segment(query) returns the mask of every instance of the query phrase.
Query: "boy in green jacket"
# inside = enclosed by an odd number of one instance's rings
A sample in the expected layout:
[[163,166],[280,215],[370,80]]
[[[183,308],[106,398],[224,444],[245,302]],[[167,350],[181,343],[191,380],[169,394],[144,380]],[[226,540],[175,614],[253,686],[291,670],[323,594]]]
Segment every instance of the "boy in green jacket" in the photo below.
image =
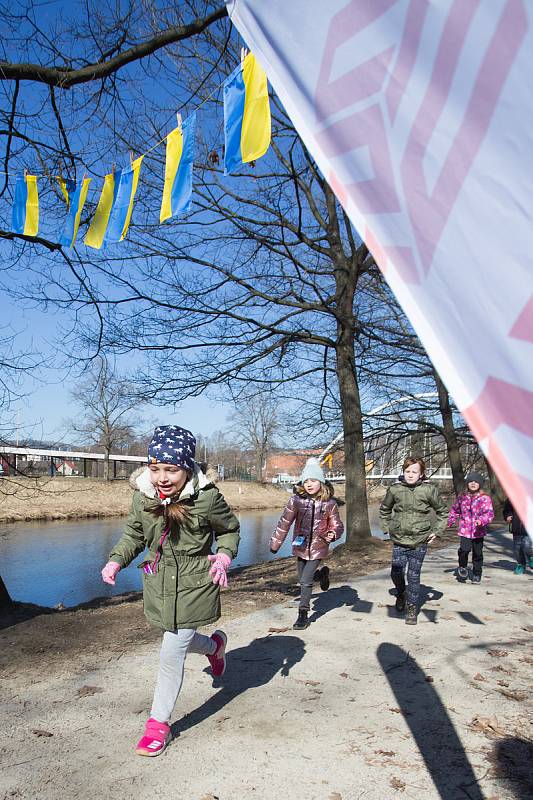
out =
[[[393,544],[391,577],[397,591],[395,607],[398,612],[403,612],[407,606],[405,622],[411,625],[417,624],[421,569],[428,545],[445,529],[447,521],[447,509],[436,488],[425,482],[425,461],[421,458],[407,457],[403,464],[403,474],[396,483],[388,489],[385,497],[380,506],[380,518],[383,532],[389,534]],[[431,515],[432,508],[436,515],[436,524],[432,524]],[[407,566],[407,590],[406,592],[405,571]]]

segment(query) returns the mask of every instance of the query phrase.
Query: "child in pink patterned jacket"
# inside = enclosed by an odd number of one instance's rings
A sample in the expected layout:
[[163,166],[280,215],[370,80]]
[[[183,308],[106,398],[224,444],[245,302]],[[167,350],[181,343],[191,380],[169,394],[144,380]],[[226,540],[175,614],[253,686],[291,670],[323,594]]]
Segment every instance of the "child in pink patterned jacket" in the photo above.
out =
[[333,489],[326,480],[318,459],[310,458],[306,462],[293,496],[289,499],[270,542],[270,549],[273,554],[279,550],[285,539],[293,522],[295,526],[292,542],[292,554],[297,557],[298,573],[301,589],[298,617],[292,628],[299,630],[307,628],[313,581],[319,579],[322,591],[329,589],[329,568],[320,564],[328,554],[329,544],[342,536],[344,527],[339,515],[337,503],[332,497]]
[[463,583],[468,576],[468,554],[472,549],[472,583],[476,584],[481,582],[483,558],[483,544],[488,524],[494,519],[494,511],[490,496],[481,491],[485,478],[478,472],[472,471],[466,477],[467,492],[458,496],[449,513],[448,522],[450,526],[459,523],[458,533],[460,537],[460,546],[458,552],[458,579]]

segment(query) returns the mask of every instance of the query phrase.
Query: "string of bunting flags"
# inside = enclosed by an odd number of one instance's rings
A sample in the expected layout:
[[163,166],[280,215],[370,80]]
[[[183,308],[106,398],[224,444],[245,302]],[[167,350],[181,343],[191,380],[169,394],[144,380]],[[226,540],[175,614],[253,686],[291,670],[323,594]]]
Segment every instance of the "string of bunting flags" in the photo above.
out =
[[[257,160],[267,152],[271,137],[271,117],[266,74],[251,52],[243,55],[240,64],[223,83],[224,123],[224,175],[231,175],[242,165]],[[127,234],[131,219],[142,165],[146,154],[131,160],[130,167],[114,170],[105,176],[97,206],[83,240],[85,245],[95,249],[105,248],[109,244],[122,241]],[[196,111],[183,121],[178,113],[178,126],[153,148],[166,141],[165,169],[160,216],[160,223],[174,216],[187,212],[191,203],[195,147]],[[26,174],[16,178],[12,212],[12,232],[32,237],[37,236],[39,228],[39,199],[38,180],[44,176]],[[78,235],[81,217],[92,178],[84,177],[78,182],[60,177],[56,179],[65,202],[67,214],[59,240],[60,245],[70,248],[74,246]]]

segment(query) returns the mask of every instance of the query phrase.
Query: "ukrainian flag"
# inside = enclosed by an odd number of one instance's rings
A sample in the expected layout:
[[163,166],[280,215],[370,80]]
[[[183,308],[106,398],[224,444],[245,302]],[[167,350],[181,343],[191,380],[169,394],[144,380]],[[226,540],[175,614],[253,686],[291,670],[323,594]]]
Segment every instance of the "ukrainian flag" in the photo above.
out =
[[64,179],[58,176],[57,180],[59,185],[67,207],[68,211],[70,207],[70,196],[76,189],[76,182],[70,179]]
[[165,174],[163,194],[160,216],[160,223],[177,214],[186,212],[190,205],[192,193],[192,177],[194,154],[196,115],[194,114],[183,122],[182,126],[175,129],[166,137],[166,151]]
[[107,244],[120,241],[125,238],[131,219],[134,199],[137,189],[140,169],[144,155],[132,162],[131,168],[120,170],[105,176],[103,188],[94,217],[84,239],[84,243],[89,246],[98,249]]
[[132,214],[134,200],[138,184],[140,170],[144,156],[144,154],[132,162],[131,168],[122,170],[119,179],[104,238],[104,244],[112,243],[122,241],[125,237],[128,230]]
[[32,236],[36,236],[38,232],[39,222],[39,204],[37,182],[37,176],[28,175],[16,178],[14,201],[12,211],[12,229],[16,233]]
[[68,247],[72,247],[76,239],[79,227],[81,216],[86,199],[91,178],[86,178],[74,185],[75,187],[73,191],[71,186],[67,196],[68,217],[62,234],[59,241],[61,245]]
[[225,174],[231,174],[239,165],[259,159],[268,149],[271,136],[271,119],[266,74],[250,52],[224,83],[224,92]]
[[115,173],[111,173],[105,176],[104,183],[95,214],[84,239],[84,243],[88,246],[99,250],[102,246],[107,229],[110,215],[116,197],[121,173],[120,170]]

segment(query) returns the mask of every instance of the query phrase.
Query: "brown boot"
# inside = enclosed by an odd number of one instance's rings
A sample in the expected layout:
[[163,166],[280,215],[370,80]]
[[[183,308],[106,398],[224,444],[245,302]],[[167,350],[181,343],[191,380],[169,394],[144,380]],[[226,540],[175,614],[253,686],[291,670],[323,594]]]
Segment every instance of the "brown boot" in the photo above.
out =
[[409,625],[417,625],[417,609],[415,605],[408,603],[406,612],[405,623]]

